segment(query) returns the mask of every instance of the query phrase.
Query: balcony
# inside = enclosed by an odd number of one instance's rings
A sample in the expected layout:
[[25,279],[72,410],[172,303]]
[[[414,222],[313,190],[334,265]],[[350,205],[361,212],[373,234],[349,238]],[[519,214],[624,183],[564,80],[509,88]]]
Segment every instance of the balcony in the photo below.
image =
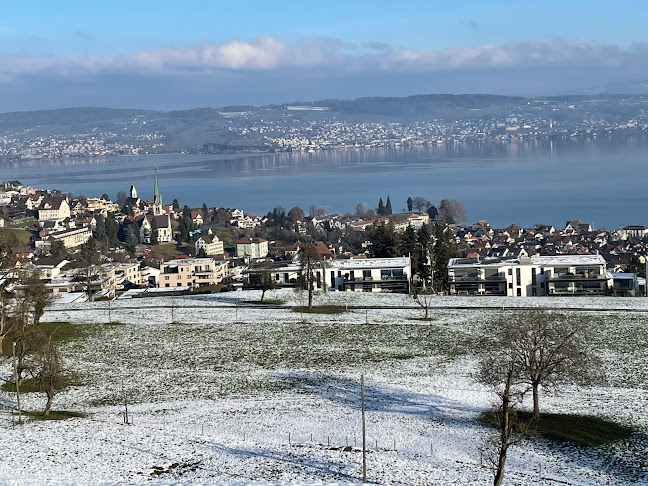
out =
[[448,277],[450,282],[486,282],[484,281],[493,282],[505,282],[506,280],[505,276],[501,275],[492,275],[484,277],[481,277],[475,274],[469,275],[453,276],[451,275]]
[[591,272],[593,273],[560,273],[552,274],[549,278],[549,280],[589,280],[604,279],[606,278],[604,274]]

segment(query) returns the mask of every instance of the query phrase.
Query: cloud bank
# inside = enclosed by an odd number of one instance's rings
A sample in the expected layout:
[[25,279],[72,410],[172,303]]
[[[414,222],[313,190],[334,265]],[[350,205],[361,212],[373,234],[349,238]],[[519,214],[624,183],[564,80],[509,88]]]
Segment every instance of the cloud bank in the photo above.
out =
[[527,67],[596,67],[611,68],[648,62],[648,44],[638,43],[625,47],[610,44],[590,43],[571,43],[559,40],[544,43],[536,42],[523,42],[500,45],[486,45],[430,50],[399,48],[377,43],[358,45],[349,44],[336,39],[308,39],[292,45],[271,37],[263,37],[251,41],[231,40],[222,44],[205,44],[186,49],[163,49],[111,55],[87,55],[79,57],[37,57],[14,54],[0,56],[0,74],[7,78],[13,75],[48,72],[63,75],[105,72],[125,72],[145,74],[206,73],[222,70],[268,70],[326,68],[344,72],[385,71],[423,72],[486,69],[515,69]]
[[86,105],[168,109],[231,104],[259,104],[365,96],[400,96],[419,93],[451,93],[472,92],[506,94],[556,94],[580,88],[591,88],[614,82],[648,79],[648,44],[638,43],[627,46],[598,43],[574,43],[561,40],[546,42],[523,42],[430,50],[397,47],[377,42],[358,45],[331,38],[309,38],[297,43],[288,43],[276,38],[262,37],[251,41],[233,40],[219,44],[205,44],[183,49],[162,49],[110,55],[89,54],[76,57],[0,54],[0,111]]

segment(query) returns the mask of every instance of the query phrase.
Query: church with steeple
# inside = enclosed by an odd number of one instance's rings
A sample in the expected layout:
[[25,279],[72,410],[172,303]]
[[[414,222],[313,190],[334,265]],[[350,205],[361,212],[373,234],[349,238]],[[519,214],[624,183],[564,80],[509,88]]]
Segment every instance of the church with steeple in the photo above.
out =
[[162,197],[159,190],[157,171],[155,168],[154,179],[154,196],[153,203],[146,215],[142,217],[140,227],[140,241],[143,243],[152,243],[154,231],[157,231],[157,243],[169,243],[173,241],[172,234],[171,219],[169,215],[165,210],[162,204]]

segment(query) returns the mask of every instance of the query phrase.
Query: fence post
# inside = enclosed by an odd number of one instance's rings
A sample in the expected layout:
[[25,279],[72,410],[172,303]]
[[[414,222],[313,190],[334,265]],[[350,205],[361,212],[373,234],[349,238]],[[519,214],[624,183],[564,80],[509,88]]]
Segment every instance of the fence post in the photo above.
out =
[[366,466],[366,433],[365,410],[365,405],[364,382],[364,377],[362,374],[360,379],[361,389],[361,404],[362,426],[362,460],[363,462],[362,467],[363,479],[363,483],[367,483]]

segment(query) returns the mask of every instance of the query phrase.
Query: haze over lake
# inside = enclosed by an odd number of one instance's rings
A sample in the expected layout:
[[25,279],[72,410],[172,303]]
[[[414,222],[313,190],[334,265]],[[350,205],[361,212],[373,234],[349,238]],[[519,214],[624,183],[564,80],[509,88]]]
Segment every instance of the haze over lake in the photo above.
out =
[[181,204],[199,208],[204,201],[210,206],[238,207],[261,216],[279,204],[288,210],[297,204],[307,211],[310,205],[325,205],[338,213],[353,212],[358,201],[375,208],[379,198],[391,197],[394,212],[405,209],[407,196],[422,195],[436,204],[443,198],[457,199],[465,205],[469,222],[485,219],[498,228],[513,223],[528,227],[540,222],[562,226],[567,219],[577,219],[593,223],[595,227],[613,229],[629,224],[648,224],[648,156],[648,141],[644,138],[619,137],[615,139],[540,140],[500,143],[486,142],[409,148],[353,149],[307,153],[200,155],[192,154],[24,161],[2,166],[2,180],[17,179],[36,188],[55,188],[88,196],[107,194],[114,199],[118,191],[127,191],[134,183],[141,198],[152,198],[154,166],[158,169],[159,183],[165,205],[177,198]]

